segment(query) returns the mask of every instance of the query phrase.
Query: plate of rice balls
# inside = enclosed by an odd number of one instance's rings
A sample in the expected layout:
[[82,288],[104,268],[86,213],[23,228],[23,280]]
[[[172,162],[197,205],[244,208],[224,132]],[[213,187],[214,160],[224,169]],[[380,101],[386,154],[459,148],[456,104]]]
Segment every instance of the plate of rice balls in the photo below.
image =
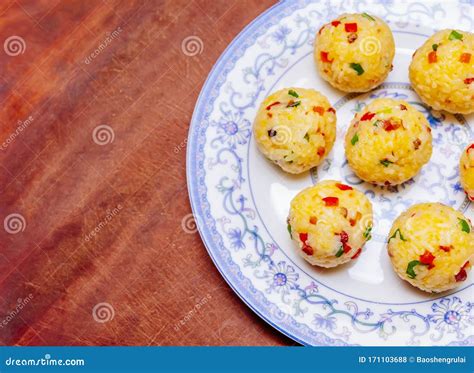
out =
[[269,324],[303,345],[474,345],[474,293],[472,268],[474,261],[474,26],[472,2],[298,1],[282,1],[263,13],[242,31],[219,58],[203,87],[194,112],[187,145],[187,179],[193,215],[206,248],[223,277],[247,305]]

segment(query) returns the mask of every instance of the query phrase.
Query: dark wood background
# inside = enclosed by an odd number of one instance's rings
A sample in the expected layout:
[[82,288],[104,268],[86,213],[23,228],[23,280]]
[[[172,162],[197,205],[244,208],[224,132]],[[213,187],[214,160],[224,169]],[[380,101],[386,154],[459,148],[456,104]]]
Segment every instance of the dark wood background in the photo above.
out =
[[[218,56],[243,27],[272,4],[274,0],[103,0],[1,0],[0,6],[0,162],[0,344],[11,345],[283,345],[292,343],[253,314],[225,283],[211,261],[197,233],[183,231],[182,222],[190,213],[185,174],[185,141],[192,112],[202,84]],[[195,56],[184,55],[181,44],[189,36],[197,36],[203,41],[203,50]],[[103,125],[108,126],[110,138],[93,135]]]

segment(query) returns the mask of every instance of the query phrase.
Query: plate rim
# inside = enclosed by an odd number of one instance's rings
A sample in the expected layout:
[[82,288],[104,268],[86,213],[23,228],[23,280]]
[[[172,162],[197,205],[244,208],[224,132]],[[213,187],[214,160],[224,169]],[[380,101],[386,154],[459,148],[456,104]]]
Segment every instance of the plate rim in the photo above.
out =
[[[195,173],[199,166],[198,160],[193,156],[198,148],[199,143],[195,132],[199,127],[198,119],[202,119],[202,115],[211,87],[219,78],[218,72],[225,67],[225,63],[229,56],[229,53],[237,47],[239,42],[249,34],[255,31],[273,12],[277,12],[281,7],[286,6],[295,11],[307,5],[308,1],[296,2],[290,5],[284,0],[276,3],[261,13],[245,26],[227,46],[218,58],[210,70],[197,98],[191,119],[187,139],[186,164],[186,171],[188,195],[192,212],[200,237],[210,257],[220,274],[235,293],[250,309],[268,324],[284,335],[298,343],[309,346],[332,346],[336,345],[355,346],[360,345],[355,343],[348,343],[340,339],[330,337],[320,330],[313,330],[306,325],[302,324],[306,328],[317,338],[313,339],[306,336],[298,337],[290,331],[288,325],[276,324],[269,316],[263,314],[258,308],[258,303],[242,294],[229,278],[210,248],[211,245],[215,250],[216,242],[210,237],[212,233],[206,229],[204,224],[200,224],[199,220],[203,215],[202,207],[199,203],[199,188]],[[469,344],[474,336],[468,336],[465,340],[456,342]]]

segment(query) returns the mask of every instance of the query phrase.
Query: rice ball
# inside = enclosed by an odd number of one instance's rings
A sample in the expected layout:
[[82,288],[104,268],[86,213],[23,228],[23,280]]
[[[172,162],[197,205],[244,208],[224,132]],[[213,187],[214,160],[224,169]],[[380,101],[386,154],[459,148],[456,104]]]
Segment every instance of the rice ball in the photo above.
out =
[[394,39],[391,30],[383,20],[377,17],[365,13],[360,14],[344,14],[321,28],[316,36],[314,55],[317,68],[321,76],[333,86],[338,89],[347,92],[366,92],[378,86],[384,81],[391,70],[395,51]]
[[333,147],[336,135],[336,114],[326,97],[313,89],[295,88],[286,88],[276,92],[265,98],[259,109],[253,125],[253,131],[258,148],[266,157],[281,167],[284,171],[294,174],[301,173],[319,165]]
[[460,161],[460,175],[461,183],[468,197],[472,201],[474,201],[474,143],[472,143],[464,150],[461,156]]
[[439,203],[425,203],[413,206],[403,213],[395,220],[389,234],[388,245],[388,252],[394,269],[399,276],[414,286],[429,292],[440,292],[454,288],[465,282],[474,257],[474,235],[471,222],[462,214],[452,208]]
[[382,98],[371,101],[361,112],[356,114],[347,131],[345,138],[345,152],[349,165],[359,178],[376,185],[395,185],[400,184],[415,176],[430,159],[432,152],[432,139],[431,130],[428,122],[424,116],[406,101]]
[[437,110],[443,110],[453,113],[461,113],[466,114],[474,112],[474,34],[466,31],[448,29],[439,31],[429,38],[414,54],[409,69],[409,75],[411,83],[415,91],[426,104]]
[[319,182],[319,183],[300,192],[291,202],[288,220],[288,230],[292,239],[296,244],[298,253],[311,264],[323,267],[334,267],[357,258],[361,253],[365,242],[369,240],[373,222],[372,206],[370,201],[364,194],[350,186],[331,180]]

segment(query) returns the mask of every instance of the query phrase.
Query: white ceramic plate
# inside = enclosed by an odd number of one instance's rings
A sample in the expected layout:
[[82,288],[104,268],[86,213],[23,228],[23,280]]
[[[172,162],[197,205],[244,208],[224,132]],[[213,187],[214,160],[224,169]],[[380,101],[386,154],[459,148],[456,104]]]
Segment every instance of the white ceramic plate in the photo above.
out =
[[[212,70],[203,88],[195,110],[189,135],[187,160],[188,186],[194,215],[204,242],[214,262],[231,287],[254,311],[280,331],[303,344],[322,345],[424,345],[473,344],[473,274],[456,290],[436,295],[421,292],[399,279],[392,269],[386,251],[386,237],[393,220],[410,205],[421,202],[436,201],[451,205],[473,219],[473,208],[460,187],[458,165],[461,150],[473,139],[473,116],[455,116],[429,110],[411,89],[408,78],[408,67],[412,54],[436,29],[450,27],[473,30],[472,2],[417,3],[324,1],[290,1],[278,3],[251,23],[228,47]],[[368,101],[377,97],[393,97],[406,99],[425,114],[433,128],[434,148],[432,159],[414,179],[396,188],[373,187],[355,177],[344,158],[343,137],[350,120]],[[332,270],[314,268],[296,254],[286,229],[289,201],[302,189],[322,179],[337,179],[363,190],[373,203],[375,216],[374,236],[358,260]],[[270,92],[288,86],[314,88],[326,95],[337,111],[338,127],[336,144],[326,161],[316,169],[299,176],[288,175],[269,162],[258,152],[251,133],[251,126],[259,104]],[[395,37],[396,49],[394,68],[383,85],[368,94],[345,94],[332,88],[317,75],[312,56],[314,35],[321,26],[341,13],[365,11],[380,16],[389,24]]]

